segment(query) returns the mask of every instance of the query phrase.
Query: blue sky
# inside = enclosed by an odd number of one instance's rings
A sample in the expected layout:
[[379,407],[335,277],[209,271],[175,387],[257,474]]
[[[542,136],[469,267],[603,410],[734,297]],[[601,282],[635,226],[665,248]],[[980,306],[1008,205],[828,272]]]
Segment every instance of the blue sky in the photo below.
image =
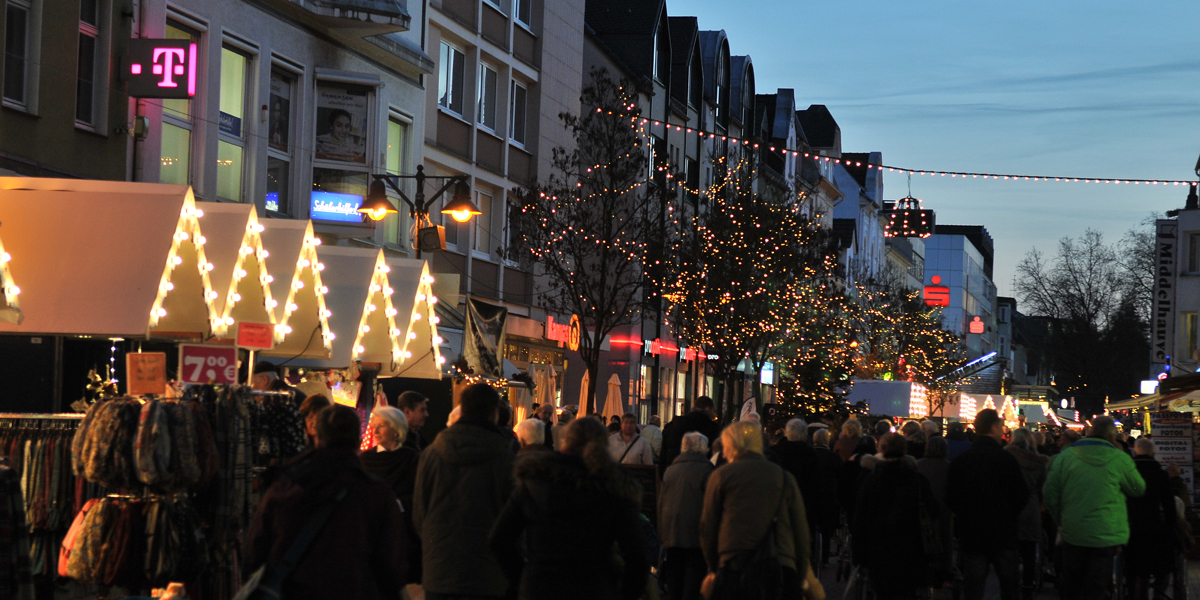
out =
[[[1090,177],[1194,180],[1200,148],[1200,8],[1193,2],[1067,2],[1011,0],[1004,2],[837,0],[818,2],[786,0],[668,0],[669,15],[696,15],[702,29],[725,29],[734,55],[751,54],[760,94],[784,87],[796,89],[797,105],[826,104],[841,127],[844,151],[882,151],[885,163],[909,168]],[[1112,242],[1150,213],[1183,206],[1185,187],[967,180],[913,176],[911,193],[937,212],[938,223],[987,226],[996,246],[995,279],[1001,295],[1011,295],[1015,265],[1033,246],[1053,254],[1059,238],[1097,228]],[[908,192],[905,175],[885,174],[885,195],[892,200]]]

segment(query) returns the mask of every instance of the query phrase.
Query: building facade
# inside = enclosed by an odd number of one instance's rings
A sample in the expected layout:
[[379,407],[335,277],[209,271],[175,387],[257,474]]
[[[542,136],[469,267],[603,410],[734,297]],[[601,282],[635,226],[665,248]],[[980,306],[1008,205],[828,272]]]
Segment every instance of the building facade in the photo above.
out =
[[926,285],[941,285],[949,288],[949,302],[942,310],[942,325],[964,339],[968,359],[973,359],[997,350],[996,305],[996,287],[992,280],[993,249],[991,236],[983,226],[954,226],[938,225],[934,234],[925,240],[924,276]]

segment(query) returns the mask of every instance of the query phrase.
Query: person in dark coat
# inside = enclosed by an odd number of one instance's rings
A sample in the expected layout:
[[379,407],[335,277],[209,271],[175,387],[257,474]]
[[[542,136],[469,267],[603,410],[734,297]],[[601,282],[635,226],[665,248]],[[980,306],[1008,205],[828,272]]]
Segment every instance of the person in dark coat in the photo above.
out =
[[554,405],[550,404],[543,404],[538,408],[537,417],[544,425],[544,433],[542,443],[545,448],[549,450],[554,450],[553,438],[551,432],[554,425],[554,420],[556,409]]
[[1023,567],[1022,576],[1022,586],[1025,597],[1032,597],[1037,571],[1042,566],[1037,563],[1037,546],[1042,540],[1043,532],[1041,514],[1041,493],[1047,474],[1049,458],[1037,452],[1035,435],[1029,429],[1021,428],[1013,432],[1012,441],[1005,449],[1016,457],[1031,493],[1028,500],[1019,517],[1018,543]]
[[1018,537],[1018,517],[1026,505],[1031,493],[1017,459],[1003,449],[1004,423],[995,409],[986,409],[978,412],[974,424],[977,437],[970,448],[952,461],[948,476],[947,498],[949,507],[955,514],[966,600],[982,600],[989,569],[994,568],[999,580],[1002,600],[1018,600],[1020,596]]
[[915,460],[920,460],[924,454],[927,437],[918,421],[908,421],[902,426],[901,430],[907,441],[907,454]]
[[407,569],[402,541],[402,517],[396,497],[387,484],[365,472],[360,466],[356,455],[360,442],[360,422],[356,412],[348,407],[332,406],[320,412],[317,421],[316,448],[292,459],[264,495],[247,533],[244,550],[244,573],[251,573],[264,565],[278,565],[314,514],[345,489],[345,494],[295,567],[283,582],[282,595],[290,600],[341,598],[354,599],[399,598]]
[[[638,510],[641,493],[639,484],[622,471],[608,453],[608,435],[603,426],[593,419],[580,419],[567,426],[561,452],[533,452],[520,457],[515,466],[516,488],[491,531],[489,547],[506,574],[510,585],[509,596],[525,600],[556,600],[562,598],[585,600],[638,600],[646,590],[651,562]],[[619,564],[616,559],[614,547],[619,551]]]
[[817,531],[817,516],[822,513],[822,502],[826,501],[833,492],[824,488],[820,463],[814,450],[807,442],[807,424],[802,419],[794,418],[785,423],[785,439],[772,446],[775,462],[792,474],[799,486],[804,504],[810,533]]
[[706,396],[700,396],[694,400],[692,409],[689,413],[672,419],[663,429],[661,453],[659,457],[659,469],[661,475],[680,452],[683,435],[691,431],[698,431],[707,437],[712,445],[718,440],[721,432],[720,426],[716,421],[713,400]]
[[829,446],[830,434],[828,428],[818,428],[810,434],[814,452],[816,454],[824,495],[817,504],[817,514],[815,520],[818,530],[823,536],[823,555],[822,560],[827,561],[831,553],[832,542],[840,522],[840,503],[837,477],[842,465],[841,459]]
[[404,444],[408,431],[407,423],[403,411],[395,407],[384,406],[373,409],[368,426],[373,432],[378,445],[360,454],[359,460],[364,470],[381,479],[392,489],[400,503],[403,514],[404,530],[403,539],[408,565],[406,583],[420,583],[422,566],[420,540],[415,533],[412,521],[412,510],[416,476],[420,455],[417,451]]
[[947,460],[952,461],[959,455],[971,447],[971,442],[967,436],[964,424],[960,422],[956,422],[949,425],[946,437],[948,445],[948,449]]
[[863,432],[861,422],[855,419],[849,419],[842,425],[841,434],[836,441],[834,445],[834,450],[842,461],[848,461],[854,455],[857,448]]
[[916,470],[914,461],[907,459],[905,438],[899,433],[884,435],[881,446],[883,459],[876,464],[860,488],[851,528],[854,562],[866,568],[875,594],[880,600],[912,598],[919,590],[935,584],[933,565],[939,551],[945,550],[945,540],[937,539],[939,548],[927,548],[922,533],[922,522],[936,522],[944,509],[934,496],[927,480]]
[[513,490],[513,453],[510,448],[511,430],[506,436],[496,424],[501,401],[495,389],[487,383],[468,385],[460,394],[460,417],[453,425],[441,432],[421,454],[413,500],[413,523],[423,546],[423,566],[422,583],[427,600],[503,597],[510,584],[499,562],[488,548],[489,534]]
[[1178,548],[1176,533],[1176,509],[1173,491],[1168,474],[1155,458],[1155,446],[1149,439],[1139,438],[1134,445],[1136,467],[1146,484],[1146,493],[1140,497],[1127,499],[1127,511],[1129,516],[1130,536],[1124,552],[1127,576],[1133,584],[1133,600],[1140,600],[1148,596],[1149,580],[1151,576],[1166,577],[1173,569]]
[[707,572],[705,560],[700,547],[699,530],[707,481],[715,467],[708,458],[708,439],[699,432],[688,432],[684,436],[680,454],[666,470],[658,500],[658,523],[660,539],[666,554],[662,570],[669,600],[699,600],[701,584]]
[[414,391],[407,391],[400,394],[397,400],[397,407],[403,411],[408,425],[408,432],[405,438],[404,445],[411,448],[419,453],[424,450],[425,444],[420,431],[424,426],[428,417],[428,399],[423,395]]

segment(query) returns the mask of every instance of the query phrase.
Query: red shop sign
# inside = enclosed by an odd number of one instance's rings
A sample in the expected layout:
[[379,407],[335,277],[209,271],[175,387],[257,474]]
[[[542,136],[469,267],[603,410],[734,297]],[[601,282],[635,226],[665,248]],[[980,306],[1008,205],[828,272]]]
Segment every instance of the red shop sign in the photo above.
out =
[[237,357],[237,347],[185,344],[180,346],[180,358],[179,379],[181,383],[198,384],[235,384],[238,370]]

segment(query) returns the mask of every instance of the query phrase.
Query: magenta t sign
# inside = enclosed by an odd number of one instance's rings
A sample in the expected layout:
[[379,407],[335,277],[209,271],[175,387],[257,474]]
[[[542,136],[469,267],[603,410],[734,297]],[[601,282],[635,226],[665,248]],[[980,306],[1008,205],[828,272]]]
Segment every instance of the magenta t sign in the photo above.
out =
[[169,39],[142,39],[131,39],[128,63],[128,93],[130,97],[182,99],[189,99],[195,96],[197,90],[198,58],[197,45],[189,40]]

